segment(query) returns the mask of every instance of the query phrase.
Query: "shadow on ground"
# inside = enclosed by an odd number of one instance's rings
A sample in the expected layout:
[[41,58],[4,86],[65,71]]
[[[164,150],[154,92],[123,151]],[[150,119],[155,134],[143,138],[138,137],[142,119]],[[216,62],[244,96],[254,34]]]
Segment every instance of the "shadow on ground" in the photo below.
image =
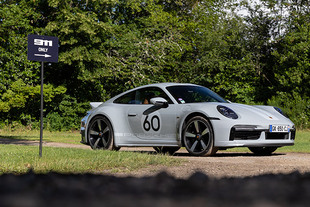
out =
[[1,136],[0,134],[0,144],[9,144],[24,145],[29,146],[36,145],[40,142],[36,141],[25,139],[27,137],[19,136]]
[[31,172],[21,175],[5,174],[0,176],[0,201],[2,207],[16,206],[20,207],[65,206],[73,206],[77,207],[88,206],[118,206],[135,207],[139,206],[156,207],[168,207],[209,206],[213,207],[224,206],[266,206],[270,207],[287,206],[309,206],[310,186],[310,174],[301,174],[297,172],[285,175],[264,175],[255,177],[237,178],[225,178],[219,179],[211,178],[202,173],[196,173],[187,179],[178,179],[169,175],[164,172],[152,177],[134,178],[136,177],[118,177],[105,175],[85,174],[59,174],[55,173],[41,174],[35,174]]

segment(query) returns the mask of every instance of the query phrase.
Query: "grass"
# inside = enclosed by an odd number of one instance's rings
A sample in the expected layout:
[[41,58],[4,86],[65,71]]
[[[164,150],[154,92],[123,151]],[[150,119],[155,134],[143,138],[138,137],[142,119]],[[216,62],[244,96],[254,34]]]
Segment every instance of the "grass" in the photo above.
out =
[[100,173],[104,172],[108,173],[123,172],[128,172],[151,166],[159,166],[157,165],[165,166],[178,165],[181,161],[170,156],[164,155],[141,153],[135,152],[94,150],[70,148],[66,148],[44,147],[41,159],[38,154],[38,146],[0,145],[0,157],[1,161],[0,166],[0,174],[7,173],[21,174],[25,173],[31,169],[36,173],[46,173],[52,171],[62,173]]
[[[129,152],[121,151],[117,152],[113,151],[93,150],[86,149],[66,148],[44,147],[43,148],[42,158],[39,157],[39,146],[0,145],[0,174],[9,173],[21,174],[26,172],[31,169],[36,173],[46,173],[50,171],[64,173],[95,173],[106,172],[110,173],[119,172],[128,172],[151,166],[165,166],[178,165],[182,160],[165,155],[141,153],[137,152]],[[70,132],[55,132],[43,131],[43,141],[48,142],[55,142],[76,144],[80,144],[81,136],[78,131]],[[40,137],[40,132],[37,130],[18,130],[14,131],[3,129],[0,132],[0,138],[24,140],[39,141]]]
[[306,153],[310,153],[310,132],[309,130],[306,130],[302,131],[297,131],[296,136],[295,142],[294,146],[288,146],[280,148],[276,151],[283,152],[297,152]]
[[[53,132],[47,131],[43,131],[43,141],[50,142],[68,143],[71,144],[80,144],[81,136],[79,132],[78,131],[68,132],[57,132],[59,131]],[[0,129],[0,138],[5,138],[22,140],[39,141],[40,139],[40,131],[38,130],[18,130],[14,131],[6,129]]]

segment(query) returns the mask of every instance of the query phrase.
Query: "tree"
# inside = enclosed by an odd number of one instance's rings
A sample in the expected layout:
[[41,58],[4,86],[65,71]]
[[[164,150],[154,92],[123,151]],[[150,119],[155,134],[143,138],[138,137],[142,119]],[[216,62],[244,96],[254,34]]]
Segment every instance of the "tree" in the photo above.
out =
[[33,26],[34,19],[39,18],[40,15],[31,6],[33,5],[22,1],[10,1],[7,3],[5,1],[0,3],[0,94],[4,93],[9,87],[11,83],[21,79],[25,81],[29,84],[35,84],[39,81],[40,73],[40,67],[39,63],[27,61],[27,35],[35,32],[41,29]]

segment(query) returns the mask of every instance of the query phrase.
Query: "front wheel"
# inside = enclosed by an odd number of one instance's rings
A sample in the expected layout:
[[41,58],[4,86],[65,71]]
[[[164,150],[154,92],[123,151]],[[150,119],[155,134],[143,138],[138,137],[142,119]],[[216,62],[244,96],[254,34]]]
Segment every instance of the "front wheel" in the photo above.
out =
[[87,134],[89,143],[92,149],[105,149],[114,150],[118,150],[121,148],[115,147],[114,142],[114,132],[111,124],[107,118],[102,116],[98,116],[91,120],[91,121],[88,128],[88,132]]
[[214,134],[211,126],[209,122],[204,118],[200,116],[198,116],[191,118],[185,125],[182,135],[182,139],[187,150],[190,154],[197,156],[210,156],[215,154],[217,150],[214,146]]
[[278,147],[249,147],[249,150],[252,152],[256,155],[265,156],[263,155],[267,156],[265,155],[270,155],[275,151],[276,151]]

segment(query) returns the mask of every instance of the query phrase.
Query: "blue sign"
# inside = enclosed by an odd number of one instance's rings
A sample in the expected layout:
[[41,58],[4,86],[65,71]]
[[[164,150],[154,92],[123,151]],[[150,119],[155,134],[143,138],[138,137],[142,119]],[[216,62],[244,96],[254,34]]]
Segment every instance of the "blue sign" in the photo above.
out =
[[28,35],[28,60],[44,62],[58,62],[58,39],[57,37],[47,36],[34,35],[30,34],[32,35]]

